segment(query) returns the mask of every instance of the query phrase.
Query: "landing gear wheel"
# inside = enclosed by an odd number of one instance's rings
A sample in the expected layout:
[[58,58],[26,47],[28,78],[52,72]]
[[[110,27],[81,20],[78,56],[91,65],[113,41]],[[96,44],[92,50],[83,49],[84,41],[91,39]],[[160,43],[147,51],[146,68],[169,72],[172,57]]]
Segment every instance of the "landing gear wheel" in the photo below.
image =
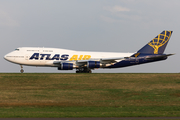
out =
[[22,69],[19,71],[22,73],[25,71]]
[[80,69],[76,69],[76,73],[80,73]]
[[76,69],[76,73],[92,73],[91,69],[83,68],[79,68],[81,69]]
[[21,68],[20,72],[23,73],[24,72],[22,64],[21,66],[20,64]]

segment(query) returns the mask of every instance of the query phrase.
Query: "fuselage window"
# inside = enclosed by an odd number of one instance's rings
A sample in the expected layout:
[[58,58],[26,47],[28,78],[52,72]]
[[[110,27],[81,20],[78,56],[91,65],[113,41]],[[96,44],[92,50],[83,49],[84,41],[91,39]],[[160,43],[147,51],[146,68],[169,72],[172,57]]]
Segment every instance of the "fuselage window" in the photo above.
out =
[[43,50],[43,52],[53,52],[53,50]]
[[39,52],[39,50],[28,50],[26,51],[31,51],[36,52],[34,51]]

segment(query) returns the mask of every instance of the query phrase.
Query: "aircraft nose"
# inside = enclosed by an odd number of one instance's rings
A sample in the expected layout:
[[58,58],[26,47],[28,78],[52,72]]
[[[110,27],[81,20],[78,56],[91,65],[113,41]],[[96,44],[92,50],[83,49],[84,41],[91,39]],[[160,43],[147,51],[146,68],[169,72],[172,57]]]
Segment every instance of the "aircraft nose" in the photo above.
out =
[[9,56],[11,56],[9,52],[8,55],[7,53],[4,57],[4,59],[8,61],[12,61],[12,58]]
[[5,54],[4,59],[7,60],[7,55],[6,56]]

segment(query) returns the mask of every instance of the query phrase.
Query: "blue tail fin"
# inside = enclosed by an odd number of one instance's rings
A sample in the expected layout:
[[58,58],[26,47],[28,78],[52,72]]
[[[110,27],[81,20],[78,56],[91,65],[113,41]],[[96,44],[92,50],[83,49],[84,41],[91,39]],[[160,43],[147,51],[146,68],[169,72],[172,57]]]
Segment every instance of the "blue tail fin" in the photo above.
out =
[[142,54],[140,53],[147,54],[163,54],[169,40],[173,31],[164,31],[161,33],[152,40],[137,52],[136,55],[137,53]]

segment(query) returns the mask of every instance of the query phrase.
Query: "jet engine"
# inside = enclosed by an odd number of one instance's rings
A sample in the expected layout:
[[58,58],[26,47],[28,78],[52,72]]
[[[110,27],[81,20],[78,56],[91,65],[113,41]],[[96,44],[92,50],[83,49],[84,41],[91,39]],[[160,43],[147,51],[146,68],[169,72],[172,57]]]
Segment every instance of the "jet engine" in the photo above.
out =
[[87,68],[92,68],[90,69],[96,68],[100,68],[100,62],[98,61],[88,61],[87,64]]
[[60,67],[58,67],[58,70],[73,70],[73,63],[62,63]]

